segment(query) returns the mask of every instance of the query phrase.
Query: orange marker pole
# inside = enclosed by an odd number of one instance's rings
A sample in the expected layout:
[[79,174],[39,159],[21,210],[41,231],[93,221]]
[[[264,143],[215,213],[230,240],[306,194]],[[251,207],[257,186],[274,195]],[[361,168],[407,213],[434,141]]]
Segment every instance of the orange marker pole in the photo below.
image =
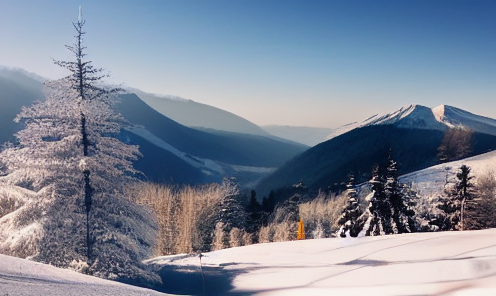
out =
[[300,219],[299,223],[298,232],[297,240],[304,240],[305,238],[304,225],[302,220]]

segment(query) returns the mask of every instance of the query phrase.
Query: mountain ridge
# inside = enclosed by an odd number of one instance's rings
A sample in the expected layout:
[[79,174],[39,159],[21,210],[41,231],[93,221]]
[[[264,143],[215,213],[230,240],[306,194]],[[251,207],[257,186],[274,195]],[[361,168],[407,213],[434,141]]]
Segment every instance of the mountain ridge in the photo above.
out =
[[129,91],[134,93],[148,105],[163,115],[168,117],[177,122],[188,127],[195,128],[206,128],[225,131],[264,136],[268,137],[271,135],[257,125],[246,119],[240,116],[225,110],[209,105],[197,102],[192,100],[170,95],[160,95],[148,93],[130,87]]
[[448,105],[441,105],[431,108],[415,104],[408,104],[392,112],[380,115],[376,114],[360,122],[356,122],[341,126],[328,135],[328,140],[357,128],[374,125],[385,125],[390,124],[402,128],[411,128],[428,129],[444,131],[449,128],[466,128],[478,132],[492,135],[496,135],[496,120],[486,117],[474,114],[470,112]]
[[331,190],[340,190],[339,186],[333,186],[346,180],[346,175],[352,173],[357,175],[356,180],[366,181],[373,167],[382,163],[386,160],[390,149],[400,165],[400,173],[407,173],[440,163],[437,157],[439,144],[443,141],[444,133],[448,128],[464,128],[474,130],[471,140],[472,151],[467,156],[474,156],[496,148],[496,120],[473,114],[455,107],[443,105],[432,108],[416,105],[408,105],[385,115],[374,115],[362,122],[345,126],[330,139],[313,147],[294,158],[265,178],[257,186],[257,191],[261,195],[266,195],[271,190],[276,190],[282,188],[288,188],[301,181],[311,189],[324,189],[331,185]]

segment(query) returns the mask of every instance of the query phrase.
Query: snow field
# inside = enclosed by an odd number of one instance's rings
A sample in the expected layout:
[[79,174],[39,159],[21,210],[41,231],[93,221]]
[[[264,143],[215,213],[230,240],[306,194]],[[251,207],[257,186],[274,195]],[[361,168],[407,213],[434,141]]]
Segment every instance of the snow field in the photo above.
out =
[[48,265],[8,256],[0,255],[0,295],[7,295],[12,296],[25,295],[52,296],[56,295],[65,296],[70,295],[74,296],[87,295],[118,295],[137,296],[168,295],[147,289],[141,288],[78,273],[70,270],[58,268]]
[[[203,266],[218,267],[229,273],[234,275],[232,294],[247,292],[259,295],[496,295],[496,229],[479,231],[423,233],[356,238],[311,240],[261,244],[229,249],[206,253],[202,260]],[[177,257],[160,257],[148,260],[147,263],[179,267],[199,266],[198,257]]]

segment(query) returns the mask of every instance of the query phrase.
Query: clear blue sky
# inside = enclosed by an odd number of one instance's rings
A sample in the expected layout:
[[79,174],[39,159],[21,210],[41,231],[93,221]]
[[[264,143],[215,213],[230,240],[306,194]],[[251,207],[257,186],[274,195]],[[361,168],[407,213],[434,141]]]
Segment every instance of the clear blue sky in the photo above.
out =
[[103,67],[111,73],[113,81],[154,93],[176,95],[228,110],[261,125],[276,124],[333,127],[364,119],[374,114],[392,111],[406,104],[413,103],[434,107],[440,104],[453,105],[477,114],[496,118],[496,0],[462,1],[455,0],[331,1],[250,0],[198,1],[54,0],[0,0],[0,65],[19,67],[49,78],[62,77],[66,72],[52,64],[51,58],[70,59],[70,54],[63,45],[72,43],[74,33],[71,22],[77,20],[78,8],[81,4],[86,24],[88,53],[95,66]]

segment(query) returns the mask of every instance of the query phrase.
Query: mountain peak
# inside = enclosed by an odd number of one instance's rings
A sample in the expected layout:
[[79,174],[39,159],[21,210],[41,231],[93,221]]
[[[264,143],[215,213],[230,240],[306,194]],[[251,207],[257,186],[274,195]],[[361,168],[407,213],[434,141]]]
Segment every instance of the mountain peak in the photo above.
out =
[[439,106],[432,108],[432,112],[434,115],[437,121],[442,122],[443,122],[445,111],[445,105],[439,105]]
[[381,115],[374,115],[361,122],[354,123],[343,126],[335,130],[327,139],[330,139],[356,128],[374,125],[393,125],[402,128],[426,129],[439,130],[443,131],[449,128],[464,128],[487,134],[496,135],[496,120],[489,118],[473,114],[464,110],[444,104],[431,108],[415,104],[408,104],[393,112]]

